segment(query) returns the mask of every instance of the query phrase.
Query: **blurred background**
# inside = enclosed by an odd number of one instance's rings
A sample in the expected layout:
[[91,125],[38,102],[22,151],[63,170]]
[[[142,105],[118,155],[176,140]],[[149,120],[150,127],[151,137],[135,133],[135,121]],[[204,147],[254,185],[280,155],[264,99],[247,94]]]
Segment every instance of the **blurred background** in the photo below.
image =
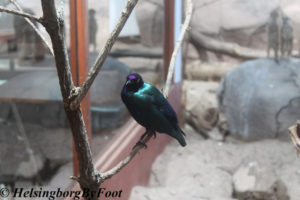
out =
[[[145,181],[132,183],[133,190],[121,199],[142,200],[174,199],[225,200],[299,200],[300,192],[300,162],[289,136],[288,128],[300,118],[300,43],[300,2],[296,0],[194,0],[192,17],[189,30],[185,36],[176,66],[174,82],[180,85],[179,95],[173,105],[178,109],[188,145],[183,149],[174,141],[164,143],[160,151],[155,154],[156,158],[150,171],[142,171]],[[0,12],[0,187],[19,187],[70,188],[71,181],[69,177],[76,171],[73,162],[72,136],[63,107],[54,58],[42,40],[22,17]],[[170,55],[179,33],[181,24],[185,18],[185,0],[140,0],[130,17],[112,49],[90,91],[90,99],[87,104],[88,111],[85,117],[91,139],[91,147],[97,163],[99,152],[104,152],[107,144],[112,144],[130,122],[130,117],[120,98],[120,92],[128,74],[134,71],[140,73],[145,81],[155,84],[159,89],[163,88]],[[66,41],[73,71],[78,78],[73,78],[77,84],[84,79],[86,71],[77,63],[79,59],[85,59],[86,66],[92,66],[99,52],[103,47],[126,4],[126,0],[89,0],[84,3],[85,8],[71,7],[78,4],[63,0],[55,2],[59,11],[64,16]],[[24,12],[38,16],[42,16],[40,0],[17,0]],[[86,36],[83,40],[76,36],[79,20],[86,22]],[[41,24],[33,22],[48,42],[51,43],[49,36]],[[9,0],[0,0],[0,6],[11,9],[17,9]],[[85,18],[80,19],[76,17],[76,12],[85,12]],[[84,42],[85,48],[80,50],[76,44]],[[76,51],[76,56],[72,57],[72,48]],[[161,138],[159,134],[154,143]]]

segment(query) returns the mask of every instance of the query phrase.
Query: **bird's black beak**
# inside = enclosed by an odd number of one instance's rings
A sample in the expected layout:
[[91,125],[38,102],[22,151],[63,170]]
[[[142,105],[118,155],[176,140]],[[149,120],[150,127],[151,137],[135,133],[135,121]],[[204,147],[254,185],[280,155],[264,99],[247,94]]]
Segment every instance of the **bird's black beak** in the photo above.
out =
[[131,84],[132,82],[132,80],[130,79],[128,79],[125,84],[127,86]]

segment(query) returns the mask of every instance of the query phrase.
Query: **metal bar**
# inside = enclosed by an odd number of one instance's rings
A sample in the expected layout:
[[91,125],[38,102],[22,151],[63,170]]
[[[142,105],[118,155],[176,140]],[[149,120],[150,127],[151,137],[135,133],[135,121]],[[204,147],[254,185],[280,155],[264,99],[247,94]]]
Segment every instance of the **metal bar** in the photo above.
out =
[[164,77],[166,81],[168,70],[168,69],[172,54],[174,47],[174,0],[164,0],[164,24],[165,22],[164,29]]

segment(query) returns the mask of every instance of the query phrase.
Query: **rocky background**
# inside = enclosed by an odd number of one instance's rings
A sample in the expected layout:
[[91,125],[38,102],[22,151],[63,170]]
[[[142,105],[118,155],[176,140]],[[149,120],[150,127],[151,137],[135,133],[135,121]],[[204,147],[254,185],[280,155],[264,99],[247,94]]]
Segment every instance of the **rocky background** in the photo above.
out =
[[[139,186],[135,187],[131,194],[131,200],[181,199],[214,200],[289,200],[299,200],[300,174],[299,168],[300,162],[289,136],[288,128],[300,118],[299,109],[299,58],[288,58],[276,60],[272,58],[264,58],[247,60],[225,55],[197,46],[191,41],[184,45],[185,77],[183,84],[183,97],[185,122],[184,130],[187,134],[187,147],[182,149],[173,141],[157,159],[153,167],[149,185],[145,187]],[[266,25],[271,11],[278,8],[293,21],[294,35],[294,56],[299,55],[299,17],[300,6],[299,2],[291,0],[281,1],[245,1],[237,0],[209,1],[194,1],[195,6],[191,24],[191,30],[222,42],[227,42],[263,52],[267,49],[267,40]],[[142,1],[136,11],[139,23],[143,28],[141,32],[142,44],[150,46],[159,46],[162,41],[161,34],[163,25],[159,19],[163,13],[163,5],[161,1]]]

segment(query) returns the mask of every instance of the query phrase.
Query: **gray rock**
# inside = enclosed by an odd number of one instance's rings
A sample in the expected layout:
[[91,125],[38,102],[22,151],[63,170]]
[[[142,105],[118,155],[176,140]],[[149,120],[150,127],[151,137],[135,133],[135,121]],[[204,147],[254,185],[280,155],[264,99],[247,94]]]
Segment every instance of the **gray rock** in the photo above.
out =
[[224,114],[228,122],[229,130],[231,134],[239,138],[250,140],[279,137],[280,138],[288,138],[288,127],[295,123],[300,117],[299,108],[300,110],[300,76],[299,59],[282,59],[277,62],[272,59],[260,59],[246,62],[240,65],[228,73],[224,78],[218,90],[218,101],[220,112]]
[[145,58],[135,57],[122,57],[118,58],[118,62],[119,61],[127,66],[128,66],[133,70],[137,72],[143,72],[148,71],[157,72],[161,68],[163,61],[162,59]]
[[162,46],[163,42],[164,12],[163,5],[163,1],[158,0],[150,1],[144,1],[146,0],[139,2],[139,4],[137,4],[136,11],[136,15],[140,33],[141,37],[142,43],[148,46]]
[[249,191],[268,191],[268,190],[276,180],[277,177],[275,171],[271,168],[263,166],[262,166],[256,162],[251,162],[246,165],[241,166],[237,169],[233,175],[233,184],[235,192],[238,193]]
[[199,133],[205,137],[214,139],[219,140],[223,139],[222,135],[213,127],[215,127],[219,117],[217,116],[219,115],[217,107],[216,95],[216,91],[218,87],[218,82],[198,81],[184,81],[183,86],[183,102],[185,113],[184,111],[186,122],[194,128]]
[[25,129],[24,136],[18,131],[16,123],[0,123],[0,158],[1,162],[0,169],[0,182],[13,182],[17,180],[28,180],[33,182],[40,179],[47,179],[56,170],[52,170],[72,160],[72,136],[69,129],[64,129],[60,128],[54,129],[47,129],[37,125],[23,124]]

